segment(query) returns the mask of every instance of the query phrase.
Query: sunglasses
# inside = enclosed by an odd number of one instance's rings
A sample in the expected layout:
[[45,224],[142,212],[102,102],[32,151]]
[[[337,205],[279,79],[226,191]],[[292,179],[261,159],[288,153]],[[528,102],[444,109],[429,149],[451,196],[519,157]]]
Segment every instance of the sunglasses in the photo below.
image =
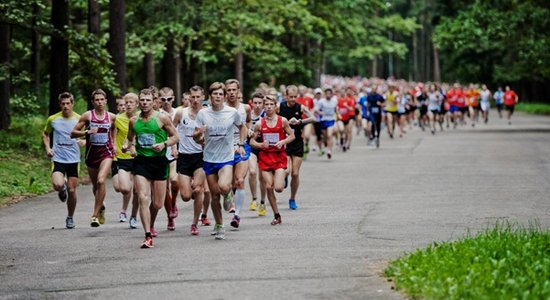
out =
[[161,97],[161,101],[166,102],[166,101],[170,101],[174,98],[172,97]]

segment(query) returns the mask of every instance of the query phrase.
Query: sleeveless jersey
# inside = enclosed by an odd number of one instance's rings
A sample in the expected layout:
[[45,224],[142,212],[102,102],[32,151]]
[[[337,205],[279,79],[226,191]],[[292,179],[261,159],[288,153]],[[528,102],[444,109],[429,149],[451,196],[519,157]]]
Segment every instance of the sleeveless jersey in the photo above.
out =
[[266,118],[261,119],[261,131],[262,141],[269,141],[269,148],[262,148],[261,151],[270,152],[284,152],[285,148],[283,147],[280,149],[275,146],[276,143],[286,138],[286,133],[283,127],[282,117],[277,115],[277,120],[274,127],[270,127],[268,126]]
[[138,155],[148,157],[152,157],[165,156],[166,148],[159,152],[157,152],[151,147],[155,144],[165,142],[167,139],[167,133],[159,127],[157,121],[159,113],[155,111],[152,118],[147,121],[141,121],[141,112],[134,125],[134,130],[136,134],[136,150]]
[[202,146],[196,143],[193,138],[193,134],[195,130],[196,126],[196,115],[194,120],[188,115],[191,109],[188,107],[182,110],[182,116],[180,121],[177,125],[177,129],[180,139],[178,149],[179,153],[186,154],[202,153]]
[[[295,103],[295,105],[291,107],[288,106],[287,102],[284,102],[280,104],[279,114],[280,116],[285,118],[290,121],[293,117],[299,120],[303,119],[302,118],[301,110],[301,106],[299,103]],[[295,125],[290,125],[290,127],[294,130],[295,140],[291,143],[300,143],[301,140],[303,144],[302,134],[302,130],[303,124],[299,124]]]
[[[129,119],[126,113],[122,113],[117,115],[115,122],[115,127],[117,131],[115,143],[118,149],[122,149],[122,146],[127,137],[127,135],[129,128]],[[115,158],[116,159],[134,159],[129,152],[125,153],[119,150]]]
[[90,112],[91,119],[90,121],[89,128],[98,128],[98,132],[94,134],[90,134],[86,136],[86,159],[88,164],[97,163],[104,159],[113,157],[113,145],[111,137],[111,124],[110,115],[106,110],[104,113],[104,117],[100,120],[95,113],[93,108]]

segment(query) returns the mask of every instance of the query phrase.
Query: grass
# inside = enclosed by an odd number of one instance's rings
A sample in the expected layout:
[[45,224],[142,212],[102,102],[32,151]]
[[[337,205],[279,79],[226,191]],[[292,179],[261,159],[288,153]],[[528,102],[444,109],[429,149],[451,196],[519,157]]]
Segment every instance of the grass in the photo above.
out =
[[519,103],[515,106],[518,111],[528,112],[526,113],[535,114],[550,115],[550,104],[544,103]]
[[507,223],[499,223],[494,227],[481,232],[474,236],[468,235],[464,238],[455,242],[434,243],[425,249],[421,249],[391,262],[385,270],[385,275],[395,283],[395,287],[414,299],[550,299],[550,229],[542,229],[537,225],[531,225],[527,228]]
[[[42,132],[45,125],[46,118],[40,116],[28,118],[19,118],[15,116],[12,119],[12,125],[10,129],[6,131],[0,131],[0,141],[2,141],[0,148],[0,206],[16,201],[22,197],[29,196],[40,195],[48,192],[52,190],[51,183],[51,164],[50,160],[46,155],[42,145]],[[87,176],[86,168],[81,168],[81,179]]]

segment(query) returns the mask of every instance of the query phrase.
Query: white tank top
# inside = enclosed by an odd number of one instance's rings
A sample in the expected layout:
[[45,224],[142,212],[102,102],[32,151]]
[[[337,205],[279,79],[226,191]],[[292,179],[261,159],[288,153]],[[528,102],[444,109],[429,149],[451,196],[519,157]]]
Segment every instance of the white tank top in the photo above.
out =
[[182,116],[180,121],[177,125],[177,131],[180,139],[178,148],[178,152],[184,154],[202,153],[202,146],[196,143],[193,138],[193,134],[195,130],[196,126],[196,120],[191,118],[189,114],[190,108],[188,107],[182,109]]

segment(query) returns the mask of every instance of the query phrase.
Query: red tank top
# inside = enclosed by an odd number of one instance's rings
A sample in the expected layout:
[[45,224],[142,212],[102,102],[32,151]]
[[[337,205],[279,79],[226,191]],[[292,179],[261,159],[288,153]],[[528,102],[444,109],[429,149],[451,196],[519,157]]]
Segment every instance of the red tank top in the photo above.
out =
[[87,145],[94,146],[103,146],[108,148],[112,148],[112,142],[110,133],[111,129],[111,125],[110,116],[106,110],[104,113],[104,117],[101,121],[97,117],[94,110],[91,110],[91,118],[89,126],[91,130],[91,128],[97,127],[98,129],[97,133],[88,136]]
[[269,147],[261,149],[261,151],[272,152],[285,152],[285,146],[280,149],[275,146],[276,143],[286,138],[286,133],[283,127],[282,117],[277,115],[277,121],[274,127],[270,127],[267,125],[267,121],[265,117],[261,119],[261,129],[262,141],[269,141]]

